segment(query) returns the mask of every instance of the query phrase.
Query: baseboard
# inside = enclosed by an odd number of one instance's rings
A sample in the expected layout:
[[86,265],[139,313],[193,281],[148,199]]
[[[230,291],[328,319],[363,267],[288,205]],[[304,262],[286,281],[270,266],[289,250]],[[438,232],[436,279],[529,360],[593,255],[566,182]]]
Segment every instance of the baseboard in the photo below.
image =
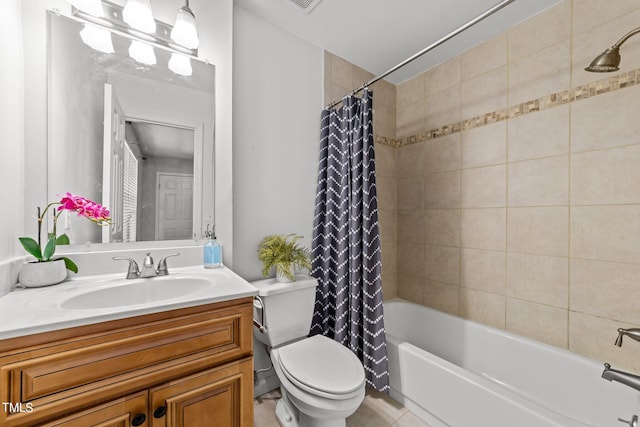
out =
[[271,391],[280,387],[280,382],[275,373],[273,369],[257,374],[258,381],[254,383],[254,398],[255,398]]

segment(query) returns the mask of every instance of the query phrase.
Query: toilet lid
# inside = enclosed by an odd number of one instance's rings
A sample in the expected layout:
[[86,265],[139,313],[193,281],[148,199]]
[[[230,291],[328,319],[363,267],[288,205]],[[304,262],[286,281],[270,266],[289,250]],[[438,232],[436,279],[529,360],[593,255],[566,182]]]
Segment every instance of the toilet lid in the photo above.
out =
[[288,379],[295,384],[306,388],[336,395],[352,393],[362,387],[365,379],[363,366],[356,356],[347,348],[335,341],[322,335],[315,336],[287,345],[278,349],[278,354],[281,366]]

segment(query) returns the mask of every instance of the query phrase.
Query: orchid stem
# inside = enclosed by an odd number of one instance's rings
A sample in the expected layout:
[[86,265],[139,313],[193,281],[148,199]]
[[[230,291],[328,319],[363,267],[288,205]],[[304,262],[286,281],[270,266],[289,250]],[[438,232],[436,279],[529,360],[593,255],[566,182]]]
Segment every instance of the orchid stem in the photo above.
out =
[[[46,213],[51,206],[62,204],[59,202],[53,202],[48,204],[41,213],[40,207],[37,208],[38,220],[38,246],[42,249],[41,242],[41,231],[42,223],[45,217]],[[53,215],[54,220],[53,227],[54,237],[55,235],[55,229],[57,216],[54,210]],[[47,232],[47,243],[49,239],[49,234]]]
[[38,247],[41,247],[41,232],[42,220],[40,207],[37,207],[38,227],[37,239]]

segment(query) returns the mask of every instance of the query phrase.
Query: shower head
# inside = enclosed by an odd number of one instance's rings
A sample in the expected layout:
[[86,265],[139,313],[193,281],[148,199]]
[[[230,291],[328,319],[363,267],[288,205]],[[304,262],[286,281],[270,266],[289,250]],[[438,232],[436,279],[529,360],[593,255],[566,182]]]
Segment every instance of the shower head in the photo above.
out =
[[619,52],[619,46],[613,46],[605,51],[594,59],[591,63],[585,70],[591,72],[609,72],[618,71],[621,58]]
[[593,72],[611,72],[619,70],[619,66],[621,59],[619,51],[620,46],[630,37],[640,32],[640,26],[625,35],[616,43],[610,48],[605,51],[594,59],[589,66],[585,68],[586,71]]

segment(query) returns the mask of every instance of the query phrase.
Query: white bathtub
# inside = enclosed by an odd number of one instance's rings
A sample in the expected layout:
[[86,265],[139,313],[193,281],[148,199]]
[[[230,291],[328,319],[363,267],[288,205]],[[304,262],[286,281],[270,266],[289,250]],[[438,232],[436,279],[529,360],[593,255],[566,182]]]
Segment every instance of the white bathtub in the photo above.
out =
[[[537,427],[550,426],[573,427],[621,427],[618,417],[629,421],[635,413],[640,415],[640,393],[624,385],[609,382],[601,378],[603,363],[529,339],[446,314],[442,312],[395,298],[384,303],[385,326],[388,350],[391,396],[434,427],[444,426],[461,427]],[[616,332],[612,330],[612,345]]]

